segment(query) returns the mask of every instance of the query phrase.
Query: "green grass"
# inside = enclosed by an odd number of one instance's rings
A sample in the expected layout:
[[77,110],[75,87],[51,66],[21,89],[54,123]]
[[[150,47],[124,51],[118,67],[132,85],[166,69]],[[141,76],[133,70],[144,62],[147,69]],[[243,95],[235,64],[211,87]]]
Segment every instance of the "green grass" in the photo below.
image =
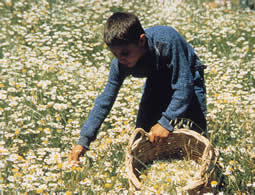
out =
[[207,92],[209,139],[220,152],[221,156],[218,163],[215,192],[221,192],[228,194],[248,193],[253,194],[255,190],[255,156],[254,135],[255,101],[254,97],[255,87],[255,47],[255,11],[239,9],[237,5],[228,1],[227,7],[219,5],[213,6],[207,1],[186,1],[180,4],[157,1],[100,1],[92,0],[75,2],[71,1],[25,1],[9,0],[0,2],[0,140],[0,192],[13,193],[51,193],[55,192],[83,194],[121,194],[129,192],[128,181],[124,163],[126,147],[134,125],[144,79],[129,78],[125,81],[114,106],[101,128],[96,141],[91,144],[91,149],[82,160],[82,168],[70,167],[67,162],[68,154],[78,138],[81,126],[86,119],[96,97],[103,90],[108,74],[110,61],[113,57],[102,41],[103,24],[114,11],[131,11],[138,15],[145,28],[158,24],[169,25],[175,28],[193,45],[202,61],[208,67],[205,71]]

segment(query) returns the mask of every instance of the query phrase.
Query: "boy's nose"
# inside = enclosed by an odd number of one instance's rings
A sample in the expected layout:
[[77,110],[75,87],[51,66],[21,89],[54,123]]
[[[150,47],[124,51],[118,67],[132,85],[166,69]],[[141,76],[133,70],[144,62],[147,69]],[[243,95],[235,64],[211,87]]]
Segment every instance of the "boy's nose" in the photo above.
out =
[[124,58],[120,58],[118,59],[121,64],[123,64],[127,63],[127,60]]

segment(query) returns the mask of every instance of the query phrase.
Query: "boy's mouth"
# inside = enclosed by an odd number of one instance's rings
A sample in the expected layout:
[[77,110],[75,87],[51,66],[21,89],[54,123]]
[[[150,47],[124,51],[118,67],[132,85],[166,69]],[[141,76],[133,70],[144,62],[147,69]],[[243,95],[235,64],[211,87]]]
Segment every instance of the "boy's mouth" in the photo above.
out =
[[126,61],[119,61],[121,64],[126,65],[129,63]]
[[135,63],[134,63],[123,60],[124,61],[119,61],[120,63],[129,68],[131,68],[135,66],[137,64]]
[[120,63],[128,67],[130,66],[130,63],[126,61],[121,61]]
[[129,63],[125,63],[124,65],[129,68],[131,68],[135,66],[135,64]]

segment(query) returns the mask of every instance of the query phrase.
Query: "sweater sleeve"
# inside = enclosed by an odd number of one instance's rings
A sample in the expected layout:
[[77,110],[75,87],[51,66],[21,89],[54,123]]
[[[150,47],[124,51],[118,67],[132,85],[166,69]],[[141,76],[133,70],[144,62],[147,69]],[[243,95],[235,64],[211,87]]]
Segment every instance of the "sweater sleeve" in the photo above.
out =
[[90,142],[94,140],[95,139],[99,129],[104,120],[107,116],[111,109],[117,96],[119,90],[124,80],[124,76],[120,72],[117,59],[116,59],[112,62],[109,75],[108,80],[103,92],[97,97],[94,103],[94,105],[92,109],[89,114],[88,118],[82,127],[79,140],[78,140],[77,144],[81,145],[88,149],[89,149]]
[[172,45],[170,47],[169,51],[169,55],[171,59],[170,67],[172,70],[171,86],[173,91],[173,94],[170,102],[166,110],[162,114],[161,118],[157,122],[170,131],[173,131],[173,126],[170,124],[171,120],[175,120],[184,116],[186,110],[187,110],[191,100],[193,91],[193,78],[191,69],[192,57],[191,57],[194,53],[193,48],[182,38],[177,37],[173,41]]

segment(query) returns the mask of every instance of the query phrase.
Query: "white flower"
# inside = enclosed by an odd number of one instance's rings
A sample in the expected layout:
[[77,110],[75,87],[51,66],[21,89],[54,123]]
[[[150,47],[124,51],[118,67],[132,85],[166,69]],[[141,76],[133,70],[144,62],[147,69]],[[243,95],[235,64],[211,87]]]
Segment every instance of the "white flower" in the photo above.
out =
[[37,86],[43,88],[41,89],[46,89],[50,84],[51,86],[51,81],[49,80],[41,80],[37,85]]
[[39,105],[37,106],[38,110],[43,111],[47,109],[47,106],[45,105]]
[[240,151],[241,153],[245,153],[246,151],[246,149],[245,148],[241,148]]
[[16,154],[12,154],[6,159],[9,161],[15,162],[18,158],[18,155]]
[[41,68],[43,69],[41,70],[47,71],[49,69],[49,65],[47,64],[43,64]]
[[64,101],[65,100],[63,96],[57,96],[57,99],[61,101]]
[[10,176],[7,178],[9,182],[15,182],[15,178],[12,176]]
[[69,75],[66,73],[62,73],[59,77],[58,75],[58,79],[61,80],[67,80]]
[[[3,93],[3,91],[0,91],[0,100],[5,100],[7,98],[7,95],[5,93]],[[4,91],[5,92],[5,91]]]
[[12,101],[8,104],[12,107],[14,107],[18,105],[18,102],[14,101]]
[[66,104],[55,103],[53,107],[54,109],[62,111],[60,110],[64,110],[68,108],[68,105]]
[[16,89],[12,87],[10,87],[9,89],[8,87],[8,92],[16,92]]

